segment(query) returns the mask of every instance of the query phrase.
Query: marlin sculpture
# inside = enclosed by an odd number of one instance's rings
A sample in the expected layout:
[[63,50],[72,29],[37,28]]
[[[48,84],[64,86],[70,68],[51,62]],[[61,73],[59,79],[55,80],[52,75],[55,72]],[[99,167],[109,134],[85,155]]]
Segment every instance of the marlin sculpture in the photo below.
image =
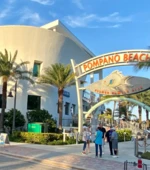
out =
[[113,95],[118,95],[131,94],[140,92],[146,90],[150,88],[150,79],[142,77],[130,76],[124,76],[120,71],[116,70],[102,80],[100,80],[89,85],[84,88],[86,89],[100,94]]

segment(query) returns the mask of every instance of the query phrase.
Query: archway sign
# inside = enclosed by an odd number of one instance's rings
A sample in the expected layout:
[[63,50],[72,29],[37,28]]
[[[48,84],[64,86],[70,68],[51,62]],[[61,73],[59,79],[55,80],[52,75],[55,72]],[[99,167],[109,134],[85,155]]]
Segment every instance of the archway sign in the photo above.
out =
[[[102,80],[99,82],[94,83],[84,88],[80,87],[80,79],[88,74],[102,69],[116,66],[131,65],[138,63],[136,62],[141,62],[150,61],[150,50],[128,50],[124,51],[121,51],[104,54],[100,55],[101,56],[94,57],[79,64],[75,64],[75,61],[71,59],[71,63],[73,68],[73,72],[75,73],[76,88],[77,92],[78,108],[78,132],[80,133],[82,132],[83,118],[83,109],[82,102],[81,91],[85,89],[88,89],[99,94],[114,95],[122,95],[126,94],[137,93],[141,91],[143,91],[149,88],[149,79],[141,80],[142,79],[138,77],[128,76],[128,78],[127,78],[119,73],[119,71],[114,71],[118,74],[114,75],[119,77],[114,78],[114,76],[109,75],[111,76],[106,77],[106,79]],[[89,114],[95,109],[103,103],[99,101],[99,104],[97,104],[90,109],[87,113],[87,115]],[[109,86],[109,89],[102,89],[102,86],[107,86],[105,85]],[[135,80],[139,82],[140,81],[141,82],[136,84],[136,83],[132,84],[132,82],[135,82]],[[150,110],[148,106],[146,106],[148,110]],[[121,83],[124,88],[121,88]],[[145,85],[142,83],[146,81]],[[109,78],[107,77],[113,77],[113,78]],[[118,85],[119,82],[119,87]],[[130,86],[130,91],[129,89]]]

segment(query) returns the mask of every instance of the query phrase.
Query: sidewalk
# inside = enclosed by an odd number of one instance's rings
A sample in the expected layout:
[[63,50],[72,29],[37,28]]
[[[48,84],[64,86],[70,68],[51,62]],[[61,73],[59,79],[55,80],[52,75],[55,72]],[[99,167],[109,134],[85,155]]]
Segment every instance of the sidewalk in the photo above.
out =
[[[121,142],[123,143],[119,143],[119,158],[112,158],[109,154],[108,144],[105,145],[105,150],[104,148],[105,153],[102,159],[98,158],[95,158],[94,148],[94,144],[91,144],[91,153],[87,155],[82,155],[81,153],[82,149],[82,145],[81,144],[77,145],[70,145],[62,146],[64,145],[54,146],[40,145],[32,144],[28,144],[12,143],[9,145],[4,147],[0,147],[0,154],[4,154],[13,156],[18,157],[20,157],[46,164],[50,164],[56,166],[67,168],[74,168],[82,170],[112,170],[113,167],[115,167],[115,170],[123,170],[124,166],[123,162],[127,160],[130,162],[137,162],[137,158],[134,155],[134,143],[132,142]],[[143,160],[143,163],[148,164],[149,164],[148,170],[150,170],[150,165],[149,160]],[[135,170],[138,168],[131,166],[129,166],[128,170]]]

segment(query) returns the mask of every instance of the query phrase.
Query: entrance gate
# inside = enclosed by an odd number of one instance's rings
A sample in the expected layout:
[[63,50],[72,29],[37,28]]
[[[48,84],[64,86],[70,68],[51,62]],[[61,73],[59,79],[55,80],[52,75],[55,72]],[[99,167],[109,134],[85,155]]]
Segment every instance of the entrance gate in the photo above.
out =
[[[80,133],[82,132],[83,118],[83,110],[82,97],[82,93],[80,92],[86,88],[82,88],[80,85],[80,80],[82,77],[95,72],[102,69],[111,67],[115,66],[132,65],[137,63],[138,62],[142,62],[149,61],[150,59],[150,50],[124,50],[126,51],[121,51],[110,53],[105,54],[95,57],[94,57],[79,64],[75,64],[75,62],[72,58],[71,61],[72,67],[75,74],[76,89],[77,93],[78,107],[78,132]],[[127,100],[138,104],[150,111],[150,108],[147,106],[139,102],[132,99],[124,98],[122,98],[122,100]],[[86,115],[86,117],[95,109],[103,103],[107,102],[106,101],[105,99],[105,101],[97,103],[96,105],[92,106],[92,107],[89,111],[85,113]],[[99,91],[97,90],[98,94],[106,94],[101,91]],[[141,89],[141,90],[135,92],[137,93],[144,90],[145,89]],[[128,93],[124,93],[120,95],[127,94]],[[114,99],[115,98],[111,99],[109,100],[114,100]],[[148,88],[147,86],[147,90],[150,86],[150,84]],[[121,99],[116,99],[116,100],[120,100]],[[101,78],[102,80],[102,75]],[[95,91],[96,93],[96,88]],[[111,95],[113,94],[108,94]]]

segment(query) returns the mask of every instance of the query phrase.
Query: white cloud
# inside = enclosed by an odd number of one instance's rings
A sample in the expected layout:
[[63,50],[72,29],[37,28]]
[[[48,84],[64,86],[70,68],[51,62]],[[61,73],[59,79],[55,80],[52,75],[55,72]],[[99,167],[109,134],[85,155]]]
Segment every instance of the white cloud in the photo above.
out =
[[51,11],[49,11],[49,15],[53,17],[54,19],[57,15],[57,14]]
[[8,0],[8,3],[11,4],[15,3],[17,1],[15,0]]
[[11,7],[7,7],[7,8],[0,11],[0,19],[7,17],[10,13],[11,9]]
[[32,0],[30,1],[36,2],[43,5],[52,5],[56,2],[53,0]]
[[13,7],[12,8],[12,4],[17,0],[8,0],[6,4],[5,8],[4,8],[0,10],[0,19],[5,18],[10,15],[10,13]]
[[117,28],[121,27],[121,24],[114,24],[116,25],[111,25],[106,28]]
[[83,4],[82,6],[81,0],[72,0],[73,3],[80,9],[84,9]]
[[115,12],[107,16],[103,17],[99,17],[99,21],[108,22],[114,22],[119,23],[124,22],[128,22],[132,21],[132,17],[130,16],[124,17],[120,16],[118,12]]
[[[90,15],[85,14],[81,16],[67,16],[64,18],[64,22],[70,26],[72,27],[97,27],[98,24],[103,23],[115,23],[116,28],[118,26],[119,28],[119,23],[127,22],[131,22],[132,21],[132,17],[130,16],[123,17],[117,12],[115,12],[107,16],[102,17],[95,14],[88,14]],[[96,26],[95,25],[96,23]]]
[[38,25],[42,23],[43,21],[39,14],[30,10],[31,9],[25,8],[22,10],[21,9],[20,16],[21,14],[20,21],[22,23],[23,23],[27,22],[34,25]]
[[92,14],[88,15],[83,15],[82,17],[78,16],[76,17],[68,16],[64,19],[66,23],[72,27],[87,27],[89,24],[90,23],[93,21],[95,21],[97,17],[95,14]]

